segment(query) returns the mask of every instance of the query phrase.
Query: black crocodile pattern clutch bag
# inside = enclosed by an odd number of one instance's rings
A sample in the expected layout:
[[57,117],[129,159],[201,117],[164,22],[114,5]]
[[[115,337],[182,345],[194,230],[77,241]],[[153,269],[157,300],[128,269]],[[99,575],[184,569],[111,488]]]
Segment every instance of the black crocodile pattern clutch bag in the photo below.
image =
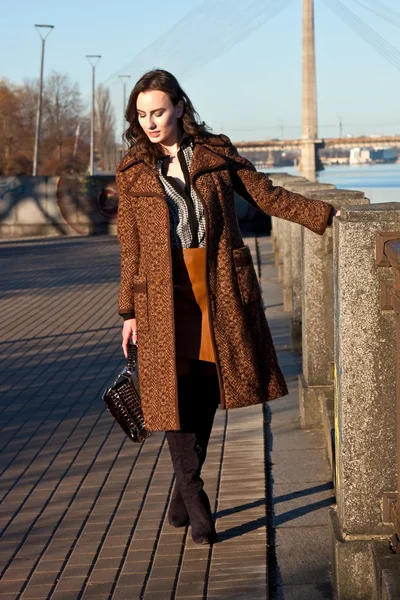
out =
[[110,388],[105,391],[102,397],[109,411],[127,436],[135,442],[142,442],[152,434],[146,428],[141,404],[137,374],[137,346],[131,343],[128,348],[128,357],[126,366],[116,379]]

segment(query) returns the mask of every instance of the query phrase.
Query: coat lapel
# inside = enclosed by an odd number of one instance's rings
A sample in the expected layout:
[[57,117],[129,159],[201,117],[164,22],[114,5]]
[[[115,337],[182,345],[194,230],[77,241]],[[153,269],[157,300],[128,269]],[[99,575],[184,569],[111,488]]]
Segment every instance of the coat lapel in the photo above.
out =
[[[129,171],[128,178],[129,178],[130,192],[132,196],[160,196],[165,199],[165,191],[156,172],[138,161],[137,157],[132,153],[128,153],[121,162],[118,168],[119,171]],[[192,180],[201,174],[219,169],[227,164],[227,158],[224,156],[215,152],[202,142],[198,142],[196,138],[190,168],[190,176]]]
[[213,151],[206,146],[200,143],[195,143],[194,148],[193,155],[190,167],[190,175],[192,179],[203,173],[213,171],[226,165],[227,161],[227,158]]
[[142,164],[141,164],[136,167],[136,172],[132,177],[130,192],[131,196],[150,197],[160,197],[165,199],[165,191],[156,172]]

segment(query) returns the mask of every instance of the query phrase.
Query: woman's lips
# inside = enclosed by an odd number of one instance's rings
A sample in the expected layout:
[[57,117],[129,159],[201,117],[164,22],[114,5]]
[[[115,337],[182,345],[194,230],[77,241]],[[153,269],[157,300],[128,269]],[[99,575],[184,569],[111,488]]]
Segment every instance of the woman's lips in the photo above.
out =
[[152,137],[156,137],[161,133],[158,131],[156,132],[148,132],[148,135]]

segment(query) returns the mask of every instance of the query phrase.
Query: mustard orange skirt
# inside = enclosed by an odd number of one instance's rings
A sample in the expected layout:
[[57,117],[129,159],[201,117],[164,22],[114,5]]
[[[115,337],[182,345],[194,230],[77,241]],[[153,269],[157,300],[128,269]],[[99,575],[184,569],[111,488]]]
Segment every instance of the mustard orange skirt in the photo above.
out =
[[175,332],[176,358],[188,358],[211,362],[215,362],[214,352],[211,340],[206,287],[206,248],[191,248],[189,249],[177,249],[172,251],[174,294]]

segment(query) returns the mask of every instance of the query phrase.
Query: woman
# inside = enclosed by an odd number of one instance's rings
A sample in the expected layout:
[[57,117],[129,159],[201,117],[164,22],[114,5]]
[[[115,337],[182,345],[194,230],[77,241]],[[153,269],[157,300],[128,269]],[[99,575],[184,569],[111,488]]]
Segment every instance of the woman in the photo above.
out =
[[126,114],[129,126],[125,134],[130,149],[116,169],[119,194],[118,231],[121,248],[121,283],[119,297],[119,313],[124,317],[123,348],[126,357],[130,339],[138,343],[142,406],[147,426],[150,430],[164,430],[166,434],[176,478],[168,515],[170,524],[178,527],[191,523],[193,541],[208,545],[216,539],[210,506],[200,474],[205,458],[217,403],[223,408],[245,407],[283,396],[287,390],[277,359],[261,302],[260,289],[248,246],[244,246],[235,211],[234,190],[253,205],[269,214],[302,224],[318,234],[323,234],[334,213],[332,205],[274,187],[266,174],[258,173],[249,161],[241,157],[225,135],[210,135],[205,124],[200,122],[191,102],[172,74],[162,70],[153,70],[142,76],[131,93]]

